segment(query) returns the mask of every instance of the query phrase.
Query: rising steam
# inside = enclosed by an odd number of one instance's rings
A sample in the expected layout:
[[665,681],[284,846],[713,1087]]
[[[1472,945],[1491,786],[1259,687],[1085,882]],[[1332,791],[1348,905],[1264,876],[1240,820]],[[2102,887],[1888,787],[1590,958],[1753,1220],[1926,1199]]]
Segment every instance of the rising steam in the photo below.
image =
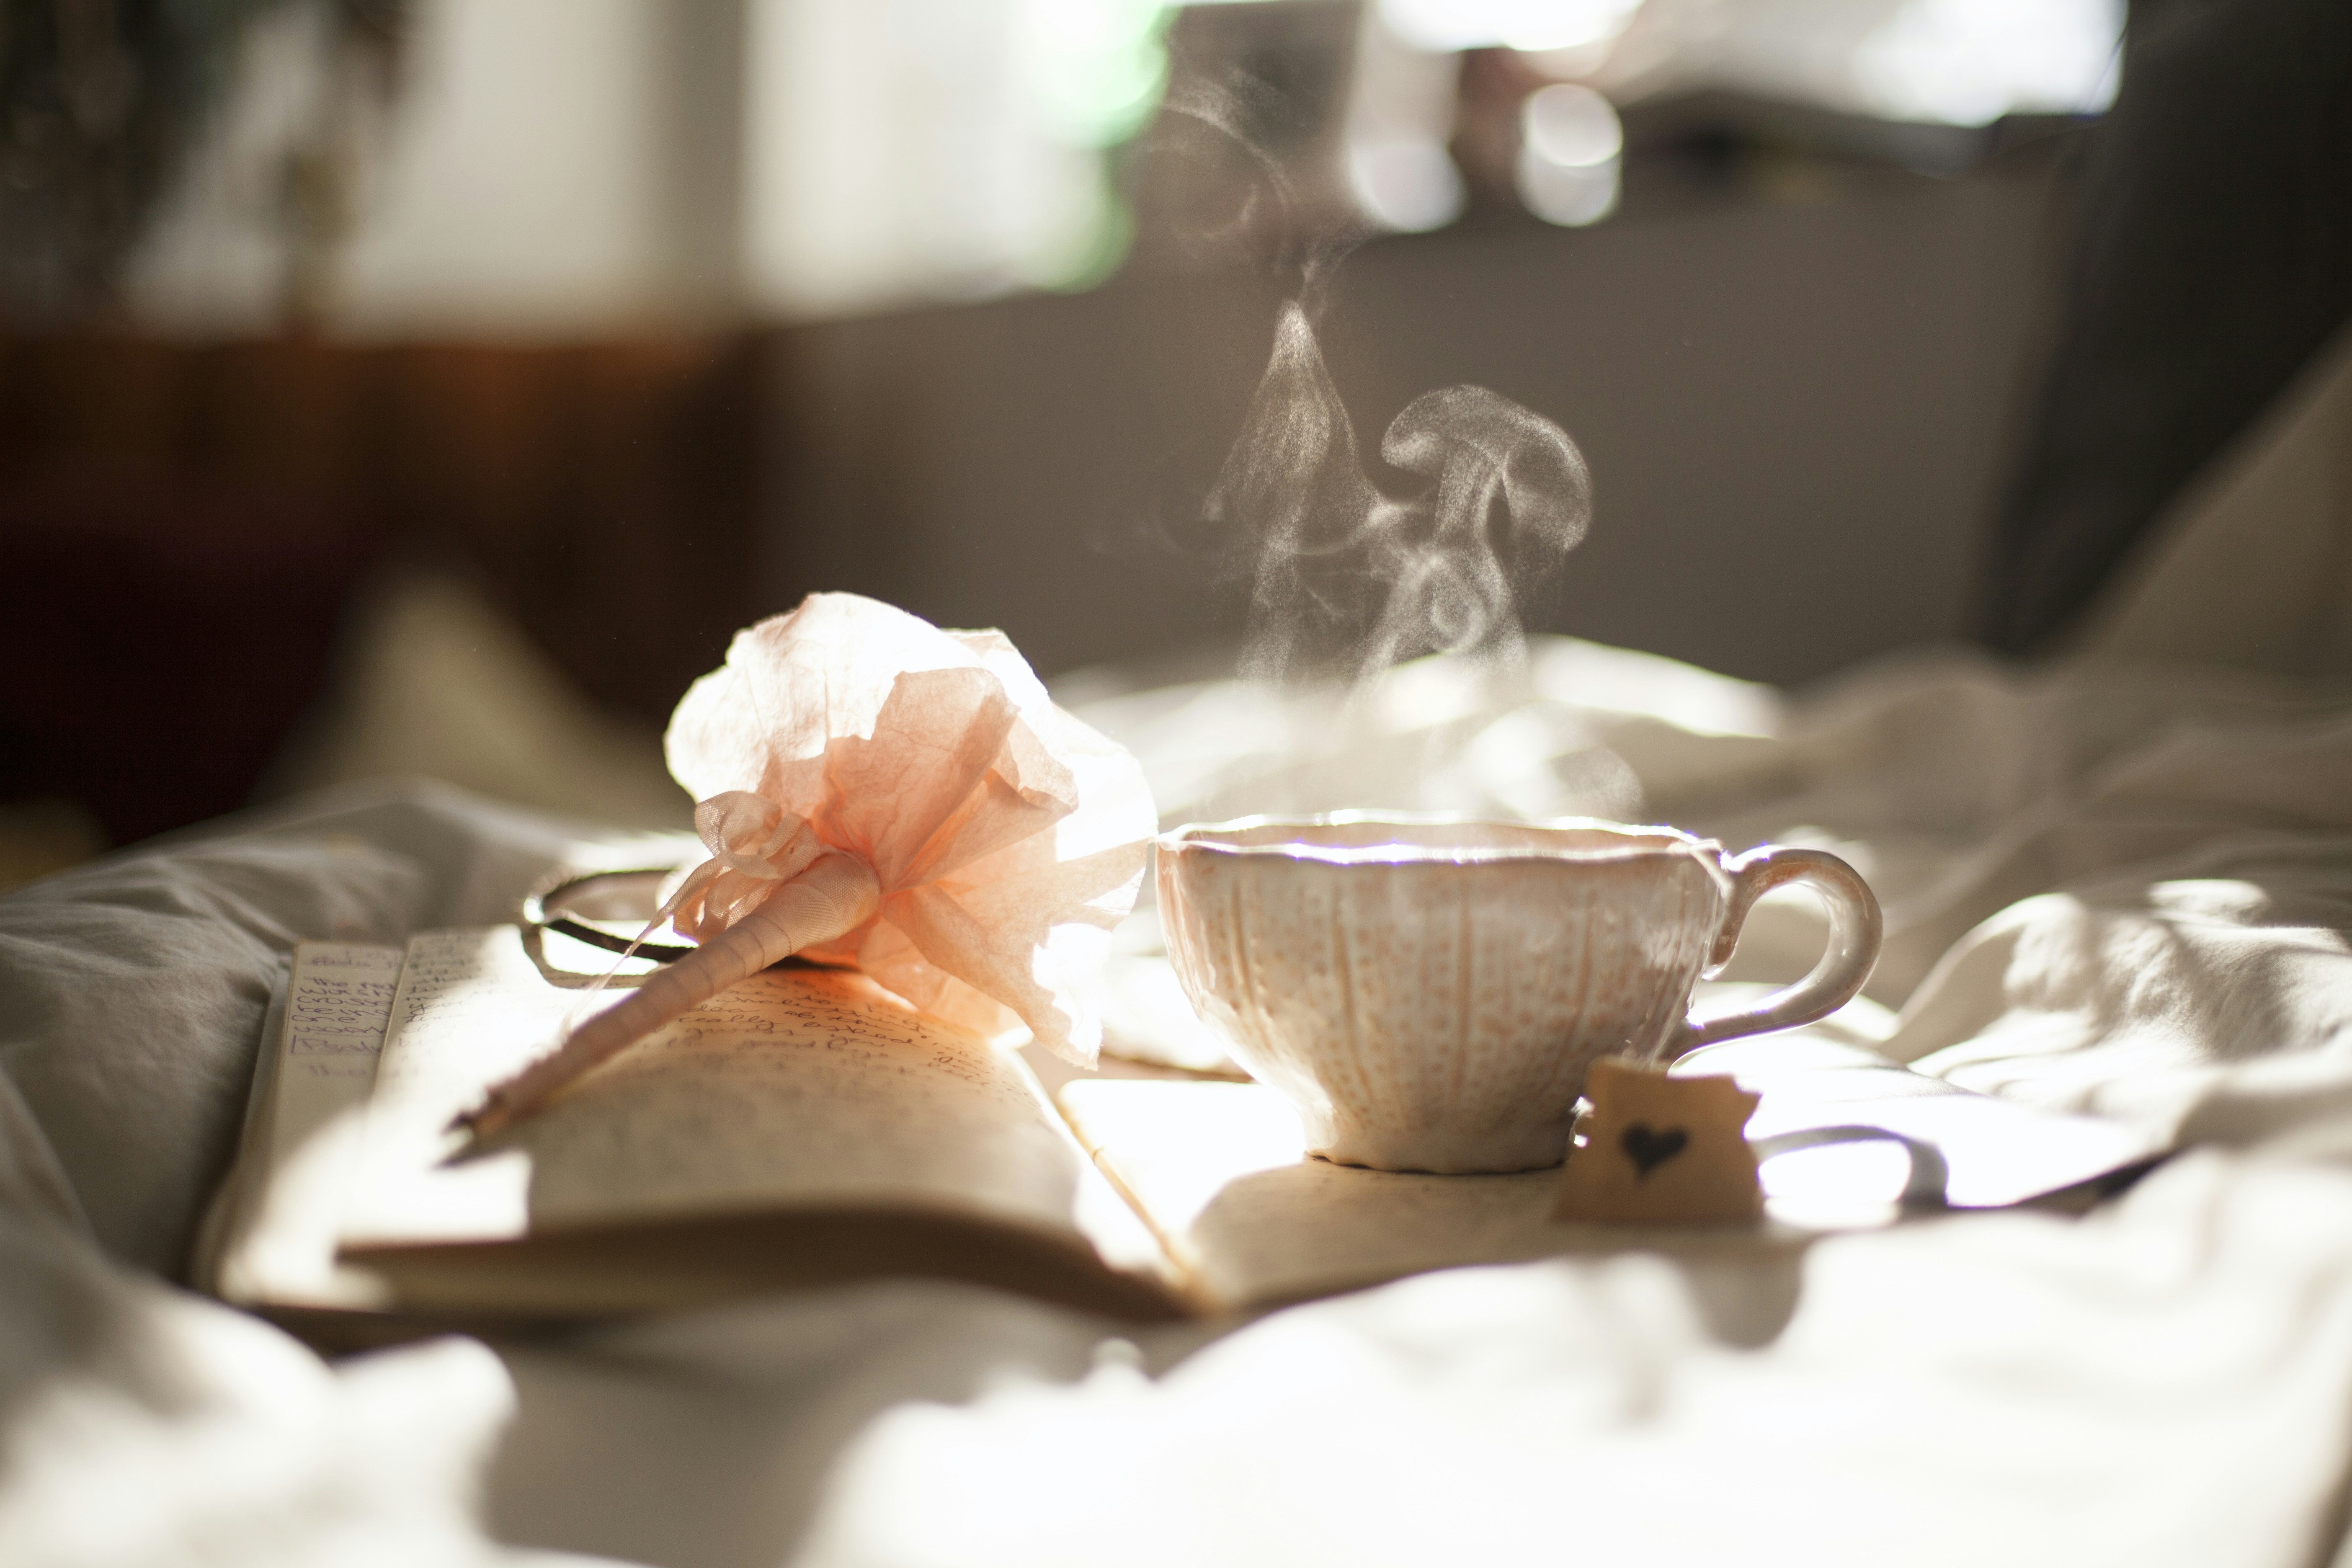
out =
[[1202,128],[1224,158],[1229,209],[1222,216],[1195,208],[1189,242],[1218,252],[1247,247],[1300,281],[1276,324],[1272,355],[1238,437],[1205,503],[1205,518],[1225,536],[1228,574],[1250,585],[1242,673],[1254,680],[1366,680],[1400,661],[1442,652],[1511,663],[1523,651],[1520,606],[1586,535],[1591,510],[1591,479],[1579,448],[1559,426],[1488,389],[1447,387],[1415,397],[1390,424],[1379,448],[1385,464],[1423,482],[1412,494],[1386,494],[1365,471],[1349,417],[1328,373],[1315,329],[1339,268],[1363,233],[1314,219],[1264,142],[1292,108],[1265,84],[1237,71],[1223,81],[1180,81],[1164,105],[1173,124]]
[[1272,681],[1339,673],[1363,680],[1402,660],[1434,652],[1512,659],[1522,649],[1519,605],[1586,535],[1592,505],[1589,470],[1574,442],[1554,424],[1488,389],[1448,386],[1414,398],[1387,427],[1380,455],[1391,467],[1426,481],[1413,495],[1384,495],[1364,473],[1349,418],[1329,377],[1304,303],[1284,306],[1269,364],[1207,505],[1208,515],[1234,531],[1237,569],[1252,584],[1243,673]]

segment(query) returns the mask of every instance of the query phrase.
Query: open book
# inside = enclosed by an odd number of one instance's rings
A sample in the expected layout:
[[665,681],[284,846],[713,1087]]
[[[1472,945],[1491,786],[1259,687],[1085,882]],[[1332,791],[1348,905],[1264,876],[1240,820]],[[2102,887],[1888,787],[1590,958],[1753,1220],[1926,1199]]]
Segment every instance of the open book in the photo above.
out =
[[[1261,1085],[1189,1079],[1076,1078],[1050,1098],[1021,1055],[924,1016],[856,973],[783,966],[735,987],[573,1086],[533,1118],[477,1146],[450,1120],[548,1042],[584,1002],[585,977],[546,961],[540,934],[508,926],[422,932],[402,949],[305,942],[270,1017],[240,1155],[216,1202],[197,1260],[200,1285],[278,1316],[459,1323],[580,1317],[674,1308],[775,1289],[898,1274],[969,1279],[1118,1317],[1145,1320],[1241,1310],[1335,1292],[1436,1268],[1634,1246],[1717,1251],[1792,1247],[1841,1223],[1884,1223],[1905,1173],[1853,1219],[1778,1216],[1759,1226],[1633,1230],[1551,1221],[1558,1171],[1457,1177],[1364,1171],[1308,1160],[1288,1103]],[[1906,1071],[1854,1046],[1802,1035],[1745,1042],[1729,1069],[1766,1094],[1750,1132],[1879,1124],[1938,1147],[1955,1202],[2007,1203],[2095,1183],[2158,1152],[2126,1128],[2026,1110]],[[1806,1151],[1833,1180],[1852,1184],[1852,1151]]]

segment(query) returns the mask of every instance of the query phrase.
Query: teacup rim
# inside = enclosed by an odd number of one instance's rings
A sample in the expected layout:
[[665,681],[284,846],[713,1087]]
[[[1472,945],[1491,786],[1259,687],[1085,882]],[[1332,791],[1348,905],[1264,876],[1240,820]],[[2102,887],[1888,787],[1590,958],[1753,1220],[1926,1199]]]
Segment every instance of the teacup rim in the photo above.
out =
[[[1217,822],[1187,823],[1157,835],[1153,843],[1162,851],[1198,849],[1222,855],[1339,865],[1398,866],[1538,862],[1607,863],[1659,856],[1693,856],[1719,868],[1723,845],[1667,825],[1633,825],[1591,816],[1564,816],[1533,820],[1510,820],[1471,814],[1351,809],[1311,814],[1255,814]],[[1210,836],[1279,828],[1340,826],[1356,824],[1420,826],[1492,827],[1515,831],[1600,831],[1623,837],[1627,843],[1591,847],[1471,846],[1427,846],[1431,853],[1374,856],[1348,847],[1314,845],[1287,840],[1254,844],[1222,842]]]

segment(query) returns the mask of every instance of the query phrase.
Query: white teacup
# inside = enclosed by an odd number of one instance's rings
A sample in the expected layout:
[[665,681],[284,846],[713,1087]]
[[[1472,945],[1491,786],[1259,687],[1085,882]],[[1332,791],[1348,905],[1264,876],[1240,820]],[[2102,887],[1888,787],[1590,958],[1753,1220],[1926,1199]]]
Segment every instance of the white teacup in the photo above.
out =
[[[1822,851],[1768,846],[1728,858],[1718,845],[1675,830],[1580,820],[1541,826],[1342,812],[1314,817],[1258,817],[1179,828],[1158,840],[1157,895],[1170,952],[1188,994],[1251,1074],[1287,1094],[1304,1116],[1310,1152],[1342,1164],[1444,1173],[1515,1171],[1559,1163],[1589,1064],[1605,1055],[1664,1061],[1704,1044],[1812,1022],[1848,1002],[1866,981],[1879,952],[1882,916],[1872,892],[1848,864]],[[1829,906],[1832,931],[1824,956],[1806,978],[1734,1013],[1686,1017],[1696,982],[1728,962],[1747,912],[1765,890],[1797,880],[1812,884]]]

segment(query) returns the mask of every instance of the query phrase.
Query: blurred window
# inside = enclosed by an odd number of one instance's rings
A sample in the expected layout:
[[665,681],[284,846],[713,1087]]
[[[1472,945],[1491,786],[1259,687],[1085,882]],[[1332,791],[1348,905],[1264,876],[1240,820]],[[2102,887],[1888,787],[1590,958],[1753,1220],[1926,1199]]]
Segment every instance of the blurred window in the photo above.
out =
[[1320,82],[1317,125],[1276,149],[1310,220],[1426,231],[1499,199],[1557,223],[1591,224],[1616,210],[1621,183],[1616,110],[1695,94],[1808,107],[1873,127],[1901,121],[1948,139],[2011,114],[2095,114],[2115,97],[2124,0],[1247,0],[1181,9],[1160,0],[407,0],[395,68],[360,60],[394,88],[380,104],[353,93],[354,58],[318,3],[261,9],[235,52],[235,97],[194,130],[181,175],[128,266],[122,295],[151,323],[205,331],[299,325],[373,335],[555,336],[852,313],[1033,288],[1083,289],[1110,275],[1129,253],[1143,144],[1170,79],[1170,31],[1214,45],[1204,70],[1255,70],[1265,91]]
[[1106,155],[1144,124],[1159,102],[1167,68],[1160,40],[1169,8],[1146,0],[753,0],[750,24],[745,205],[747,282],[753,305],[790,315],[827,314],[917,300],[976,296],[1022,285],[1072,288],[1100,280],[1122,260],[1131,229]]

